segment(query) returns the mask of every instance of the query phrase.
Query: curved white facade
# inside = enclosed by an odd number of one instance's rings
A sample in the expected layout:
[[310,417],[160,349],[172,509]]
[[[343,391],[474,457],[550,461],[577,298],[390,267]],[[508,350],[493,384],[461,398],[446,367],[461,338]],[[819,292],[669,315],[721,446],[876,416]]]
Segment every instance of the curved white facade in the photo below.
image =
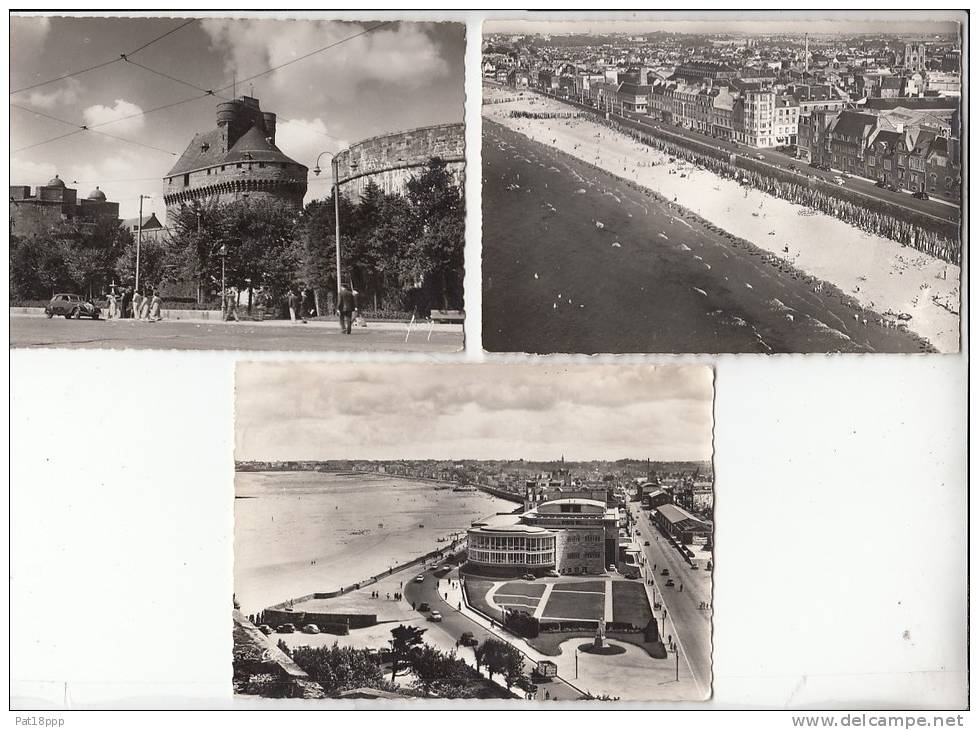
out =
[[557,534],[544,530],[525,530],[515,531],[502,529],[494,530],[481,527],[468,531],[468,561],[485,566],[539,568],[551,568],[555,567],[556,544]]

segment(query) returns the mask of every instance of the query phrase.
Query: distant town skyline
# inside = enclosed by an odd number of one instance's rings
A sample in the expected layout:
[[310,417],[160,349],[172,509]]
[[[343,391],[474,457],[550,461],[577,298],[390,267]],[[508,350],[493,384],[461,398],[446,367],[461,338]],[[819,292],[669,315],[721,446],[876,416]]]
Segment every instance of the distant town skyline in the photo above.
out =
[[565,366],[512,364],[454,365],[434,364],[242,363],[236,370],[235,460],[355,460],[444,459],[553,461],[563,455],[570,461],[646,459],[657,461],[706,461],[712,459],[713,374],[707,366],[588,365]]
[[[312,169],[320,151],[337,151],[368,137],[428,125],[463,121],[465,25],[458,23],[393,22],[364,33],[384,21],[277,20],[257,18],[111,17],[12,16],[10,20],[11,184],[41,186],[57,174],[83,198],[98,185],[111,201],[119,202],[121,218],[137,216],[140,193],[150,196],[143,204],[144,212],[163,216],[162,179],[196,133],[214,129],[217,96],[205,93],[210,89],[227,97],[248,95],[260,98],[262,109],[278,114],[276,144],[290,157]],[[311,177],[306,202],[329,194],[329,176]],[[77,130],[83,123],[116,138]],[[140,46],[156,38],[157,42],[135,53]],[[47,84],[36,85],[68,74],[76,74]],[[121,53],[129,54],[131,62],[119,59]]]
[[504,34],[562,35],[623,33],[640,34],[660,31],[677,33],[730,35],[817,34],[857,35],[870,34],[888,34],[918,36],[959,33],[961,13],[947,11],[940,13],[925,10],[911,11],[775,11],[769,10],[705,12],[665,11],[657,13],[621,13],[622,18],[589,18],[583,14],[581,19],[568,20],[568,12],[555,13],[561,20],[547,20],[541,17],[548,15],[535,13],[531,20],[487,20],[483,27],[483,35]]

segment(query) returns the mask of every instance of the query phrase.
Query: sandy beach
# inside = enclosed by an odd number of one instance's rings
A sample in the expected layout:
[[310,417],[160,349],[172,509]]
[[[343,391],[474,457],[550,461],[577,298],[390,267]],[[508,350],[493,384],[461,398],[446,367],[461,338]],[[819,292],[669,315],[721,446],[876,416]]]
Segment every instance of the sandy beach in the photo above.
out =
[[[734,181],[682,162],[670,163],[668,156],[583,116],[572,119],[546,119],[510,118],[510,111],[567,113],[571,107],[524,91],[521,99],[484,105],[481,112],[488,119],[666,197],[735,236],[742,238],[790,263],[799,270],[835,286],[884,319],[895,321],[899,315],[910,316],[906,326],[943,352],[956,352],[959,347],[959,317],[938,301],[958,311],[960,268],[885,238],[867,233],[825,214],[813,212],[757,190],[744,189]],[[519,92],[483,87],[487,100],[514,96]]]
[[346,476],[314,472],[243,472],[236,475],[235,526],[235,594],[246,616],[274,604],[314,592],[330,591],[361,580],[440,547],[438,539],[468,528],[473,520],[500,511],[511,511],[516,505],[480,492],[454,492],[449,489],[435,489],[432,483],[373,475]]

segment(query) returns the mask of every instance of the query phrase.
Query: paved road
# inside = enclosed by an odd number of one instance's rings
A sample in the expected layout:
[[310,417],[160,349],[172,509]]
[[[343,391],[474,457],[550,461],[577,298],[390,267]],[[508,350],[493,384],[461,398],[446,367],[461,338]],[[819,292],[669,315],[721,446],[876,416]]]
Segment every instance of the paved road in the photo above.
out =
[[[700,686],[706,690],[711,687],[711,673],[712,637],[711,612],[699,608],[701,602],[711,603],[711,574],[701,570],[692,570],[654,526],[646,513],[635,503],[629,503],[629,510],[639,527],[641,544],[648,540],[651,545],[642,547],[647,563],[647,577],[655,564],[656,597],[660,597],[675,628],[678,639]],[[675,583],[675,587],[665,587],[667,578],[659,574],[665,566]],[[659,611],[657,619],[663,615]],[[679,590],[681,583],[684,590]]]
[[[429,603],[432,609],[440,611],[444,618],[437,626],[457,641],[464,632],[469,632],[481,643],[489,638],[500,639],[499,635],[492,633],[459,611],[457,605],[449,605],[444,598],[444,591],[439,592],[437,582],[444,586],[449,577],[456,581],[456,570],[439,580],[429,571],[425,571],[425,583],[417,583],[413,580],[407,583],[404,590],[405,598],[417,605],[423,602]],[[547,682],[539,684],[539,698],[547,691],[551,699],[562,700],[575,700],[581,698],[582,694],[559,679]],[[472,648],[458,647],[459,654],[472,655]],[[524,665],[528,673],[531,667],[529,662]]]
[[[721,140],[699,132],[682,128],[657,120],[653,116],[627,112],[610,114],[611,118],[633,128],[652,131],[667,137],[674,137],[679,140],[688,139],[742,156],[757,159],[761,155],[761,161],[787,170],[789,165],[795,165],[799,168],[798,173],[803,180],[808,174],[832,182],[839,173],[835,171],[824,171],[816,169],[788,155],[774,150],[758,149]],[[860,178],[850,178],[845,186],[875,199],[933,217],[942,222],[960,222],[961,210],[958,205],[936,199],[920,200],[913,198],[909,192],[893,191],[877,188],[873,182]],[[600,110],[573,100],[547,95],[551,98],[598,113]]]
[[26,316],[10,316],[10,347],[90,349],[95,348],[122,349],[234,350],[315,351],[413,351],[456,352],[464,347],[462,327],[447,332],[443,327],[432,330],[430,339],[427,324],[415,328],[405,343],[406,328],[355,328],[351,336],[342,335],[336,323],[312,323],[308,325],[295,325],[287,323],[212,322],[164,321],[152,323],[127,320],[92,321]]

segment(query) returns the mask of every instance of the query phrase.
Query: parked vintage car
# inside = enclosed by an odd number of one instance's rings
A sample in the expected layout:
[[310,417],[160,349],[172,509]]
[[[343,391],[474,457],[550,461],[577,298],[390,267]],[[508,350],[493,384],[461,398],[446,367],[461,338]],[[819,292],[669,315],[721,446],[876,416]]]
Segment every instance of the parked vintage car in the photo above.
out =
[[474,636],[472,632],[465,632],[459,637],[458,644],[463,646],[470,647],[474,647],[478,645],[478,640]]
[[277,633],[294,633],[296,630],[294,624],[290,623],[282,623],[277,629]]
[[417,610],[421,612],[425,612],[429,611],[431,607],[430,607],[429,603],[425,602],[423,602],[418,605]]
[[257,627],[264,635],[269,635],[273,633],[273,629],[267,624],[261,624]]
[[96,320],[101,319],[101,309],[93,303],[76,294],[64,293],[56,293],[43,311],[49,319],[56,315],[77,319],[84,316]]
[[310,623],[303,626],[302,628],[302,632],[308,634],[316,634],[320,633],[319,627],[315,624]]
[[429,616],[429,620],[435,622],[441,622],[443,619],[442,615],[438,610],[432,610]]

